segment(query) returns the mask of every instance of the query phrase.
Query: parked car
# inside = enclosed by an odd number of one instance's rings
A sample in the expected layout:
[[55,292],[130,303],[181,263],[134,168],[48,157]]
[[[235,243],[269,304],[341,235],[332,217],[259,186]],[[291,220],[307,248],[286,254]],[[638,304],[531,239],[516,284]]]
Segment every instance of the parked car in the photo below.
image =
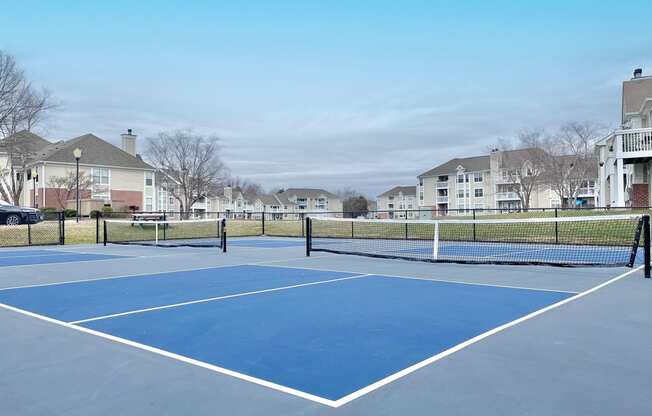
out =
[[4,204],[0,204],[0,224],[5,225],[34,224],[43,221],[44,217],[41,211],[37,209]]

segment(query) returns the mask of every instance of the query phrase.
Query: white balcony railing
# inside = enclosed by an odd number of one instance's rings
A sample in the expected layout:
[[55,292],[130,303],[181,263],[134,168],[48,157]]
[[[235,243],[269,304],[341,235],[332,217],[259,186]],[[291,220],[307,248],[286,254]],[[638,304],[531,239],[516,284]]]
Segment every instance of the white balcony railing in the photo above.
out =
[[449,201],[449,197],[447,196],[437,196],[436,198],[436,202],[439,203],[448,203]]
[[579,197],[594,196],[596,195],[596,189],[594,188],[580,188],[579,190],[578,188],[577,194]]
[[437,182],[436,184],[436,188],[439,189],[447,189],[448,187],[448,182]]
[[629,153],[648,152],[652,153],[652,128],[643,128],[639,129],[621,130],[614,133],[618,136],[622,137],[622,149],[623,153]]
[[519,200],[519,195],[515,192],[499,192],[497,193],[496,194],[496,199],[499,200]]
[[513,177],[505,175],[497,175],[495,179],[495,183],[498,184],[512,184],[516,182]]

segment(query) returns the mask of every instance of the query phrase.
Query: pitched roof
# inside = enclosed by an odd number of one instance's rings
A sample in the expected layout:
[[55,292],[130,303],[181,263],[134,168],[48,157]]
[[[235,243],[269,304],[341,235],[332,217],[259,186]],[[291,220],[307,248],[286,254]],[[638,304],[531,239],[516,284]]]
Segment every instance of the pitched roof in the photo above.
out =
[[292,197],[292,196],[309,198],[313,199],[321,196],[325,196],[329,198],[338,198],[335,194],[329,192],[322,189],[312,188],[289,188],[282,193],[288,197]]
[[280,201],[277,199],[276,195],[270,194],[260,194],[262,195],[257,195],[255,199],[257,199],[261,201],[264,205],[282,205]]
[[288,198],[286,194],[285,196],[283,193],[275,193],[274,195],[275,197],[281,204],[285,206],[289,206],[293,204]]
[[152,166],[146,163],[139,157],[134,156],[128,153],[106,141],[92,134],[87,134],[76,138],[51,144],[43,148],[35,155],[34,160],[39,161],[70,163],[75,163],[75,159],[73,155],[73,150],[78,147],[82,150],[82,157],[79,162],[84,164],[142,169],[154,169]]
[[622,123],[626,121],[625,115],[629,113],[638,113],[643,106],[646,100],[652,100],[652,77],[647,76],[647,77],[636,78],[623,82],[622,113]]
[[490,169],[490,159],[489,155],[482,155],[484,156],[479,156],[463,158],[454,158],[423,173],[417,176],[420,178],[433,176],[454,174],[456,171],[458,166],[462,166],[468,172],[476,172]]
[[0,141],[0,151],[5,151],[8,145],[13,144],[30,153],[35,153],[52,143],[35,134],[26,130],[23,130],[8,136]]
[[409,195],[416,196],[416,186],[397,186],[377,196],[379,197],[383,197],[397,195],[401,193],[404,195]]

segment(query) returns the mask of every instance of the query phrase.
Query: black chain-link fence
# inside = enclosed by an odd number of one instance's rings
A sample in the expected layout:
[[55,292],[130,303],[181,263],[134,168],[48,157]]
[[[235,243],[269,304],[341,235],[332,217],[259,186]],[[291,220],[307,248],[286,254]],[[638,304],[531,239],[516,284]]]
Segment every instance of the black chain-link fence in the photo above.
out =
[[65,244],[65,218],[63,213],[56,212],[43,213],[43,219],[28,217],[21,219],[20,224],[14,225],[8,225],[4,224],[0,225],[0,247],[13,247],[37,245],[52,245]]

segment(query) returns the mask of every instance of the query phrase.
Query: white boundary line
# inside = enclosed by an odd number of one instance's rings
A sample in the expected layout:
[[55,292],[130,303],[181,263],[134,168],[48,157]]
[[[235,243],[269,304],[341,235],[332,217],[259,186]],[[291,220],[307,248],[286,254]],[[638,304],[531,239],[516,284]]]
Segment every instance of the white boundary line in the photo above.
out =
[[339,399],[335,401],[335,407],[339,407],[386,385],[452,354],[493,335],[554,309],[581,298],[617,281],[629,275],[642,269],[643,265],[613,278],[599,285],[561,301],[543,308],[510,322],[497,327],[426,359],[363,388]]
[[334,401],[291,388],[231,370],[160,349],[119,337],[61,321],[21,309],[8,305],[0,303],[0,308],[15,312],[21,314],[84,333],[92,335],[125,345],[136,348],[193,365],[242,380],[312,401],[332,407],[337,407]]
[[95,321],[130,315],[135,314],[148,312],[179,307],[196,304],[241,297],[292,289],[297,288],[343,281],[355,279],[370,276],[370,274],[360,274],[346,277],[320,281],[291,285],[286,286],[239,293],[208,298],[189,301],[166,305],[123,312],[79,320],[68,322],[71,324],[78,324]]
[[[304,257],[274,260],[250,263],[240,263],[221,265],[216,265],[183,269],[160,271],[152,271],[140,273],[123,275],[118,275],[101,277],[84,279],[72,280],[57,282],[39,283],[35,284],[7,287],[0,287],[0,292],[8,290],[28,288],[69,284],[97,281],[124,278],[144,276],[154,276],[164,274],[180,272],[187,272],[230,267],[246,266],[251,265],[257,266],[282,267],[282,266],[267,265],[267,263],[295,261],[306,258]],[[360,274],[360,272],[343,272],[342,273]],[[329,257],[327,256],[314,256],[314,258],[325,257]],[[325,271],[331,271],[335,272],[337,270],[322,270]],[[63,263],[55,263],[59,264]]]
[[180,355],[132,341],[54,319],[4,304],[0,303],[1,308],[85,333],[150,352],[207,369],[299,397],[332,407],[337,408],[433,363],[497,333],[549,311],[590,294],[627,276],[642,269],[643,265],[613,278],[599,285],[561,301],[541,309],[488,331],[429,358],[382,379],[335,401],[327,399],[298,390],[260,379]]

